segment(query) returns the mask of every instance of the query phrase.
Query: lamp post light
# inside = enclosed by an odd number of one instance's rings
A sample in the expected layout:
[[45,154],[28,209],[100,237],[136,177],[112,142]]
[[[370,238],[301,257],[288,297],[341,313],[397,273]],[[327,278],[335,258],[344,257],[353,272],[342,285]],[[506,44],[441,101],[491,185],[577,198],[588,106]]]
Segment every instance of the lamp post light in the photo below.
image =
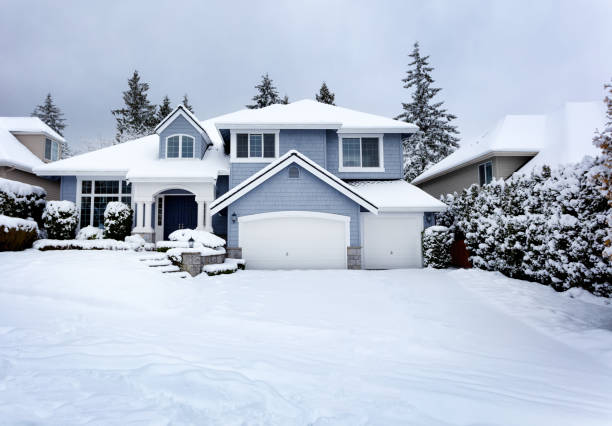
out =
[[194,246],[194,241],[193,237],[190,237],[189,241],[188,239],[189,248],[193,248]]

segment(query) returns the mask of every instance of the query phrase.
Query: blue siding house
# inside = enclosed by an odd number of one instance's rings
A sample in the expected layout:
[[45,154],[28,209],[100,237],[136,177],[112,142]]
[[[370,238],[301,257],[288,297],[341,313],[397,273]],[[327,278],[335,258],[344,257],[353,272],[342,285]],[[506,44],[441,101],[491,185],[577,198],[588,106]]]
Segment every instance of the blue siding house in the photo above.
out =
[[275,105],[255,110],[243,110],[202,121],[180,106],[161,122],[152,135],[40,167],[35,173],[45,176],[61,176],[61,198],[76,202],[81,212],[81,226],[99,226],[101,212],[109,201],[121,200],[132,205],[136,213],[133,232],[151,241],[162,240],[175,229],[190,228],[209,231],[226,238],[228,253],[245,259],[249,268],[258,269],[361,268],[378,269],[422,266],[421,234],[426,213],[444,210],[444,204],[402,180],[402,139],[417,129],[412,124],[303,99],[287,105]]

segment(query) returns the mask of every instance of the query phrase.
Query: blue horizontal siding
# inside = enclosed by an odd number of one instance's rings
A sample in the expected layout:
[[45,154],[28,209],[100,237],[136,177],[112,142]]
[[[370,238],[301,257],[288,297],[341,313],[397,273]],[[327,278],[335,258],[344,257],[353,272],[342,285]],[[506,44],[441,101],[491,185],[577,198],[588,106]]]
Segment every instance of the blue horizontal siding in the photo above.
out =
[[169,125],[160,133],[159,152],[159,158],[166,158],[166,138],[176,134],[185,134],[194,137],[195,141],[194,151],[197,158],[202,158],[206,149],[208,143],[202,136],[197,128],[195,127],[181,115],[177,115]]

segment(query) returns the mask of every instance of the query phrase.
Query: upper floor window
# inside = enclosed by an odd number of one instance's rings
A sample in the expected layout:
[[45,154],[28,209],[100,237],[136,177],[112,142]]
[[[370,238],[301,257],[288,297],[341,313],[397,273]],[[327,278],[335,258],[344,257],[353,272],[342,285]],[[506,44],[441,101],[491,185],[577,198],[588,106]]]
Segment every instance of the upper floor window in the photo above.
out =
[[56,141],[47,138],[46,140],[45,138],[45,155],[44,155],[46,160],[55,161],[59,160],[59,143]]
[[348,135],[340,138],[339,156],[340,162],[339,167],[339,171],[384,171],[383,162],[383,152],[382,135]]
[[479,178],[479,182],[480,186],[482,186],[486,184],[489,184],[492,180],[492,163],[493,162],[489,161],[488,162],[481,164],[478,166]]
[[195,150],[195,140],[193,137],[186,135],[174,135],[166,138],[166,158],[194,158]]
[[263,133],[239,133],[235,134],[235,149],[233,158],[254,161],[268,161],[277,157],[278,152],[277,143],[277,133]]

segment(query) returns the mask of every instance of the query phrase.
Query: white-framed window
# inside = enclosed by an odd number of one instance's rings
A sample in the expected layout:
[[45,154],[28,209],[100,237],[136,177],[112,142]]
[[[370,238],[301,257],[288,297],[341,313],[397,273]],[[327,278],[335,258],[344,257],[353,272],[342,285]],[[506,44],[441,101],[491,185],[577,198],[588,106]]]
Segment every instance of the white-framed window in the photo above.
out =
[[486,161],[488,162],[483,163],[478,166],[479,178],[479,185],[482,186],[486,184],[489,184],[492,180],[492,162],[490,161]]
[[166,158],[195,158],[195,138],[191,136],[187,135],[178,134],[166,137]]
[[95,180],[83,179],[78,181],[78,202],[77,204],[80,208],[80,227],[82,228],[86,226],[103,227],[104,223],[104,212],[108,203],[114,201],[120,201],[131,207],[132,202],[131,191],[131,184],[124,180]]
[[59,143],[46,137],[45,142],[45,152],[44,156],[46,160],[53,161],[57,161],[59,158]]
[[279,131],[245,131],[237,130],[231,132],[231,160],[237,162],[269,162],[278,157],[279,153]]
[[384,172],[383,135],[367,134],[341,134],[339,137],[339,172]]

